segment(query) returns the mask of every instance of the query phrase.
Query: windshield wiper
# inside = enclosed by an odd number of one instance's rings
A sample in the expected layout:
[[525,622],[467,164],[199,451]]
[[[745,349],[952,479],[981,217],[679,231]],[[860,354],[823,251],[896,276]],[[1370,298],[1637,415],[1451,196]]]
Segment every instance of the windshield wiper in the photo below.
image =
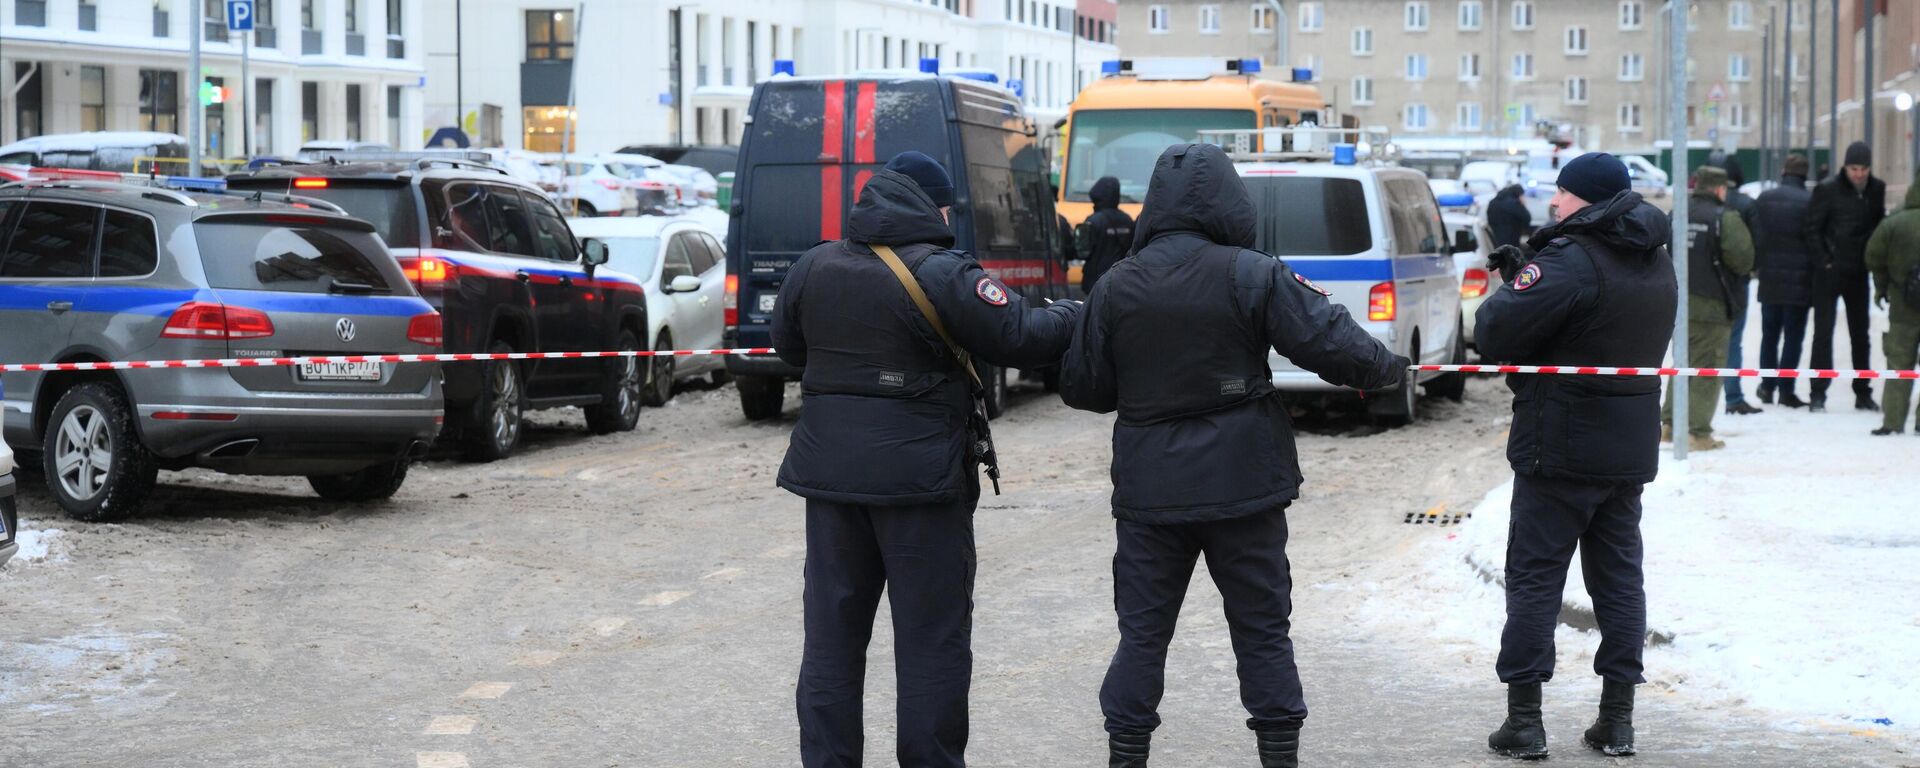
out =
[[348,282],[330,278],[327,287],[329,293],[371,294],[377,289],[371,284]]

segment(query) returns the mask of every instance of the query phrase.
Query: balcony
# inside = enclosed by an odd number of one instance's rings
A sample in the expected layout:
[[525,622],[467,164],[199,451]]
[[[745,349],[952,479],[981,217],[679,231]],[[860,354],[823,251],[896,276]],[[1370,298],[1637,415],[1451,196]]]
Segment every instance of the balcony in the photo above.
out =
[[366,36],[361,33],[348,33],[346,36],[346,53],[350,56],[364,56],[366,53]]
[[25,26],[46,27],[46,0],[16,0],[16,13],[15,24],[19,26]]
[[302,55],[321,55],[323,51],[323,34],[321,30],[313,29],[302,29]]

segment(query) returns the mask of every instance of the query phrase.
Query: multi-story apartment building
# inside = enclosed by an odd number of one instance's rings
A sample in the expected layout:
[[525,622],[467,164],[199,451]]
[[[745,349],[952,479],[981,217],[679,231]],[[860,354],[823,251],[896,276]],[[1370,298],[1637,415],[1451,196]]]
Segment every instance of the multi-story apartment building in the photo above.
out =
[[[1285,76],[1289,67],[1310,67],[1331,103],[1367,124],[1387,126],[1399,135],[1531,137],[1544,125],[1586,147],[1643,152],[1667,136],[1670,26],[1661,0],[1127,0],[1119,7],[1120,48],[1124,57],[1203,56],[1261,58],[1270,76]],[[1689,115],[1691,138],[1726,147],[1756,146],[1761,135],[1766,32],[1771,21],[1778,50],[1790,28],[1795,52],[1791,62],[1776,54],[1774,84],[1794,71],[1796,141],[1804,143],[1810,32],[1807,0],[1694,0],[1690,8]]]
[[[204,150],[213,158],[255,155],[291,155],[303,141],[319,139],[419,144],[423,50],[416,42],[423,24],[421,0],[257,0],[256,28],[249,43],[251,89],[242,89],[242,34],[227,32],[224,0],[0,0],[0,140],[82,131],[146,130],[187,134],[192,109],[205,109]],[[189,35],[201,34],[204,82],[229,94],[222,103],[202,104],[201,86],[189,81]],[[191,29],[192,3],[200,3],[206,16],[201,29]]]
[[985,69],[1005,80],[1016,80],[1035,114],[1064,111],[1077,85],[1097,75],[1100,60],[1115,58],[1113,0],[1077,0],[1089,13],[1077,14],[1076,0],[702,0],[696,3],[662,0],[426,0],[427,11],[441,22],[428,29],[427,123],[431,126],[462,124],[483,145],[556,151],[571,134],[574,149],[599,152],[638,142],[737,143],[753,85],[773,75],[775,61],[792,61],[799,76],[874,70],[913,70],[925,59],[939,59],[943,68]]

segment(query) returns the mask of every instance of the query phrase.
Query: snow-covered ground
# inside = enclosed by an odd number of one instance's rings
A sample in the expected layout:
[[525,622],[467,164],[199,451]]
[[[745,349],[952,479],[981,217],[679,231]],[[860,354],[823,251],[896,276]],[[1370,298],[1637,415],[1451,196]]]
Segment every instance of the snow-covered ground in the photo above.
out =
[[[1762,406],[1766,413],[1742,417],[1717,414],[1714,428],[1727,449],[1695,455],[1684,465],[1665,458],[1659,480],[1646,488],[1643,525],[1650,630],[1673,640],[1648,650],[1646,674],[1654,692],[1695,698],[1708,705],[1739,705],[1779,714],[1780,725],[1874,735],[1920,745],[1920,521],[1920,440],[1913,425],[1905,436],[1871,437],[1881,415],[1854,411],[1849,384],[1835,381],[1830,413]],[[1385,625],[1414,630],[1489,660],[1504,619],[1504,595],[1497,581],[1503,569],[1512,486],[1509,482],[1489,494],[1452,536],[1430,542],[1421,554],[1432,568],[1401,583],[1382,584],[1370,618]],[[1589,675],[1598,635],[1563,627],[1559,630],[1558,676]],[[1567,604],[1591,610],[1576,557],[1568,581]],[[1875,365],[1885,365],[1879,346],[1886,317],[1875,313]],[[1754,365],[1759,329],[1748,328],[1748,366]]]

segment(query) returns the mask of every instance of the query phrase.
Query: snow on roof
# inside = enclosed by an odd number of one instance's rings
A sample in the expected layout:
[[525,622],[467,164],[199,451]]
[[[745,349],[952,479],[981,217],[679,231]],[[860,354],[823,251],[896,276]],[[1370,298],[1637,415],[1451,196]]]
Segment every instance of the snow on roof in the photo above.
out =
[[0,148],[0,154],[19,152],[80,151],[92,151],[100,147],[141,147],[176,143],[185,145],[186,139],[178,134],[147,132],[87,132],[81,133],[48,135],[24,139]]

